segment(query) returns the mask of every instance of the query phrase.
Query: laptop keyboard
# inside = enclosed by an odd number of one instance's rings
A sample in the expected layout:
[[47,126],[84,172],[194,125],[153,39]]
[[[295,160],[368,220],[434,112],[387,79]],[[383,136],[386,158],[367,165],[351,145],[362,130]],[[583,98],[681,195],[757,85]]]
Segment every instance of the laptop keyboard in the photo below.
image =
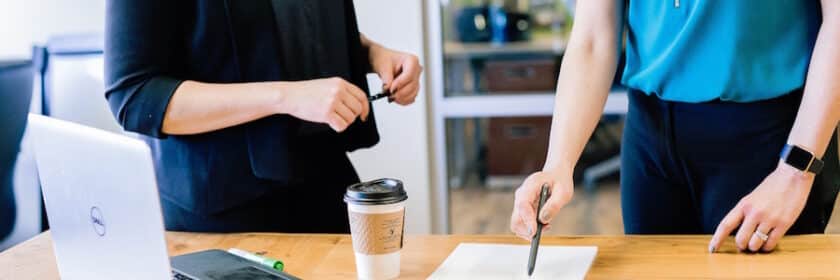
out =
[[172,272],[172,280],[195,280],[195,279],[177,272],[173,271]]

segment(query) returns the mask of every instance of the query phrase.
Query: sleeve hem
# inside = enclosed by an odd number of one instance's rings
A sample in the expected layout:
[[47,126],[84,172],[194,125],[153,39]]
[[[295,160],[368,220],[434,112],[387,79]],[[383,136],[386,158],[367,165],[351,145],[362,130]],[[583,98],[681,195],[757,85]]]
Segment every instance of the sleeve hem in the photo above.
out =
[[165,139],[168,135],[163,132],[162,128],[167,108],[171,98],[176,90],[183,82],[183,80],[166,77],[153,77],[146,82],[138,91],[128,106],[128,110],[125,111],[125,119],[124,126],[126,130],[140,133],[144,135],[160,139]]

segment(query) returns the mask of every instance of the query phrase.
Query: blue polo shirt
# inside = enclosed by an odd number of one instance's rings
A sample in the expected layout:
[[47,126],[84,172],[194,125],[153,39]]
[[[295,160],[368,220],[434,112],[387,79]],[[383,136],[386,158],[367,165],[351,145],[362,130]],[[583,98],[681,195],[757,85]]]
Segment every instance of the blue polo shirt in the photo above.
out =
[[626,66],[621,82],[629,87],[651,94],[655,94],[664,100],[687,102],[702,102],[720,99],[725,101],[748,102],[774,98],[804,86],[806,74],[818,31],[822,21],[819,0],[629,0],[627,15],[629,29],[626,53]]

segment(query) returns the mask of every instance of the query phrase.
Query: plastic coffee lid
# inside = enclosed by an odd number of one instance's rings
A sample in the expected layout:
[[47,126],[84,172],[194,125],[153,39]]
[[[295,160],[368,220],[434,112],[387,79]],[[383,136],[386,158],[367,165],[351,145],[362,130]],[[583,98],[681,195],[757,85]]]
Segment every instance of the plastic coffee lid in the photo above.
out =
[[384,178],[366,182],[357,183],[348,187],[344,198],[344,202],[361,205],[382,205],[400,202],[407,200],[407,194],[404,189],[402,181],[396,179]]

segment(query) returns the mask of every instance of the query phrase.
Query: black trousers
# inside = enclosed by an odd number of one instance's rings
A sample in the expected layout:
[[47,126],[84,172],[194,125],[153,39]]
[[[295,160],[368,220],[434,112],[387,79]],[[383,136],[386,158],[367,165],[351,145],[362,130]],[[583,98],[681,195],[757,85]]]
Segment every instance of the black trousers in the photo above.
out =
[[[792,127],[802,96],[801,90],[775,99],[749,103],[714,102],[698,103],[667,102],[634,90],[629,93],[630,105],[624,132],[621,160],[621,190],[624,227],[627,234],[712,234],[722,218],[745,196],[761,183],[777,166],[780,152]],[[816,179],[804,209],[788,234],[820,233],[824,232],[840,187],[840,172],[838,168],[836,136],[825,154],[826,167]]]
[[305,146],[298,147],[300,154],[307,157],[297,162],[303,166],[302,183],[295,185],[284,185],[278,183],[272,191],[253,201],[216,214],[202,215],[181,207],[165,198],[161,199],[166,229],[174,231],[207,232],[227,233],[232,232],[272,232],[295,233],[350,233],[346,204],[342,200],[347,187],[360,181],[345,151],[332,147],[331,143],[314,140]]

